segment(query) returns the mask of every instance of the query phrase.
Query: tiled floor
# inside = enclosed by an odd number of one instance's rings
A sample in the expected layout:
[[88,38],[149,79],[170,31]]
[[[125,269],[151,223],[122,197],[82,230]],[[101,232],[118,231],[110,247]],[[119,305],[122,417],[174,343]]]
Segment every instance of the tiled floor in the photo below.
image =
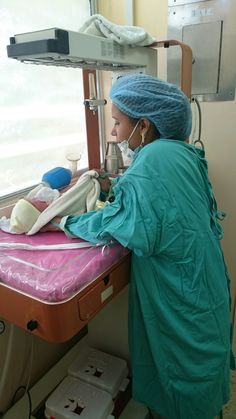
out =
[[236,419],[236,372],[235,370],[232,374],[231,383],[231,398],[227,405],[225,407],[223,411],[223,419]]

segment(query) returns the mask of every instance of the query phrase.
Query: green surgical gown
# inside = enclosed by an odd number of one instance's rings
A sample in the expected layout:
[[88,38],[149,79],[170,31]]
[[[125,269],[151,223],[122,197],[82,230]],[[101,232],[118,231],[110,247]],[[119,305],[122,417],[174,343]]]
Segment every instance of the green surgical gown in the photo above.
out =
[[222,231],[218,222],[219,214],[208,177],[207,166],[203,151],[180,141],[159,139],[141,149],[124,175],[117,180],[114,189],[115,200],[103,209],[78,216],[69,216],[65,224],[65,231],[68,235],[80,237],[93,242],[109,241],[113,238],[132,251],[132,268],[129,295],[129,341],[132,369],[133,398],[158,412],[166,419],[213,419],[229,399],[230,347],[230,322],[229,281],[220,245]]

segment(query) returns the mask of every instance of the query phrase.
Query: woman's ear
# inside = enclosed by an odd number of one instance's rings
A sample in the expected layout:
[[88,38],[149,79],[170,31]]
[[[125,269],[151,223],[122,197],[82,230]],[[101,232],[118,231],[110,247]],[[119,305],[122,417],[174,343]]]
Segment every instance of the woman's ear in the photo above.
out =
[[142,144],[147,144],[151,142],[156,139],[160,138],[160,134],[156,127],[147,119],[146,118],[142,118],[140,121],[140,131],[139,131],[142,138]]
[[142,118],[140,121],[140,133],[142,140],[141,139],[141,144],[144,145],[145,143],[145,138],[147,133],[150,126],[150,122],[146,118]]
[[145,135],[147,132],[150,126],[150,121],[148,119],[144,118],[143,117],[140,121],[140,135]]

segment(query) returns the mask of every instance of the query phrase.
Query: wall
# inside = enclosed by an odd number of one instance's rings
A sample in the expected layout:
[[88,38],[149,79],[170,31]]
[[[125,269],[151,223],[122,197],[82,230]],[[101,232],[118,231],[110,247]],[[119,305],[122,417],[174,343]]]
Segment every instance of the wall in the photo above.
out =
[[5,325],[5,330],[0,335],[0,415],[7,410],[10,406],[22,396],[24,392],[19,390],[21,386],[32,386],[36,382],[79,340],[82,332],[68,341],[63,343],[53,343],[47,342],[0,318],[1,326]]
[[231,276],[233,293],[236,289],[236,268],[235,249],[236,225],[235,221],[236,199],[235,190],[236,192],[236,171],[235,167],[236,145],[235,141],[236,123],[235,117],[236,105],[235,101],[231,102],[205,103],[202,105],[203,117],[203,131],[202,135],[206,148],[206,152],[209,164],[209,169],[210,175],[214,188],[219,208],[225,211],[227,215],[222,225],[225,233],[222,243],[227,263]]
[[[222,244],[232,281],[232,292],[235,293],[236,287],[236,259],[234,253],[234,239],[236,236],[236,224],[234,219],[236,207],[236,171],[235,167],[236,145],[235,139],[236,125],[235,111],[236,107],[236,101],[228,102],[202,103],[202,138],[205,145],[206,153],[209,164],[209,170],[219,208],[226,212],[227,216],[223,223],[225,234]],[[167,30],[167,0],[134,0],[134,24],[143,27],[159,40],[166,38]],[[119,2],[107,0],[98,0],[99,13],[103,14],[107,18],[117,24],[126,24],[125,19],[125,0]],[[165,56],[160,49],[161,53],[159,59],[159,74],[160,78],[164,74],[166,65],[164,61]],[[110,117],[107,109],[106,122],[106,132],[108,138],[111,127]],[[110,80],[107,78],[105,86],[106,98],[108,94]]]

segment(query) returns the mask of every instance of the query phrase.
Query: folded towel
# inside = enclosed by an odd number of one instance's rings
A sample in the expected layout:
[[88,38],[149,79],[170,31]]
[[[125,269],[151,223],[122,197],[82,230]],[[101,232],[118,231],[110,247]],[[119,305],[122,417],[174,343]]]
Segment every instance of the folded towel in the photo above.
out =
[[139,46],[147,46],[155,42],[155,38],[154,38],[142,28],[137,26],[123,26],[115,24],[109,21],[100,14],[94,14],[85,22],[79,30],[79,32],[92,35],[97,36],[108,38],[122,45]]

